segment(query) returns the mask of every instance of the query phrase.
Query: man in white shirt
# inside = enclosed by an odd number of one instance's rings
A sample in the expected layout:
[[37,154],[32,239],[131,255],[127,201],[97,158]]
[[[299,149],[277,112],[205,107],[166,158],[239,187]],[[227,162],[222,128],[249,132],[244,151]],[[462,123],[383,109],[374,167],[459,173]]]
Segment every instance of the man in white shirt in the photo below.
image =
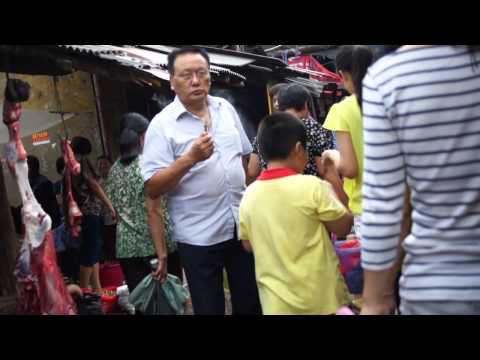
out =
[[253,257],[244,251],[237,237],[239,203],[245,189],[245,171],[246,157],[253,151],[237,113],[230,103],[224,99],[207,95],[210,89],[209,56],[204,50],[196,48],[182,48],[169,54],[168,65],[171,78],[171,86],[177,95],[174,101],[170,104],[153,119],[147,131],[144,148],[144,162],[142,171],[148,196],[155,198],[165,194],[173,225],[173,236],[177,242],[181,261],[185,271],[192,299],[195,314],[225,314],[225,301],[223,287],[223,268],[227,271],[234,314],[257,314],[261,312],[255,280]]

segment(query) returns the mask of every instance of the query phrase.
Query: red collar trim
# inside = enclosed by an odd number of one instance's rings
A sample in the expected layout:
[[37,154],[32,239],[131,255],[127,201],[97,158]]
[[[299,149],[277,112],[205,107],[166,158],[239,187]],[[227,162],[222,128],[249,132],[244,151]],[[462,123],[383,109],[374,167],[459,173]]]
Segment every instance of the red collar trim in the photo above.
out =
[[258,180],[269,180],[281,178],[293,175],[297,175],[300,173],[290,168],[285,168],[287,167],[283,168],[279,168],[267,169],[263,171],[257,179]]

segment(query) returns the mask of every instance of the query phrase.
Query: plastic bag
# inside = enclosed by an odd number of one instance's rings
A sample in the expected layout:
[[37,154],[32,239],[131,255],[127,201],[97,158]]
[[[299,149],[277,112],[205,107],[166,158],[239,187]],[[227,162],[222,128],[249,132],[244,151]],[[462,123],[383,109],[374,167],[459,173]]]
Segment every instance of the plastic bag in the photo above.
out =
[[64,252],[65,250],[72,249],[79,249],[80,243],[79,238],[75,238],[65,225],[65,223],[63,223],[56,228],[52,230],[56,251],[58,253]]
[[64,234],[65,232],[65,228],[64,224],[62,224],[56,228],[52,230],[55,246],[56,251],[57,253],[61,253],[65,251],[66,249],[65,238]]
[[335,249],[339,258],[340,264],[340,270],[344,278],[350,293],[355,294],[361,294],[363,290],[363,270],[361,266],[361,243],[356,239],[352,239],[354,240],[340,241],[335,242]]
[[175,311],[177,315],[183,315],[185,311],[185,304],[190,296],[188,290],[184,288],[182,284],[180,279],[174,275],[168,274],[166,281],[162,285],[162,287],[168,300],[170,305]]
[[131,315],[135,315],[135,308],[129,301],[129,297],[130,295],[129,290],[127,285],[123,285],[119,287],[118,287],[116,291],[118,298],[118,306],[129,314]]
[[361,245],[358,240],[349,240],[345,241],[337,241],[334,243],[335,249],[340,261],[340,270],[343,275],[349,272],[356,268],[360,263]]
[[184,306],[186,301],[189,297],[188,291],[183,287],[178,277],[168,274],[164,285],[150,275],[146,276],[135,289],[134,289],[129,298],[130,303],[135,306],[136,311],[144,315],[180,315],[184,313]]
[[343,306],[336,311],[336,315],[340,315],[345,316],[355,315],[355,313],[347,306]]

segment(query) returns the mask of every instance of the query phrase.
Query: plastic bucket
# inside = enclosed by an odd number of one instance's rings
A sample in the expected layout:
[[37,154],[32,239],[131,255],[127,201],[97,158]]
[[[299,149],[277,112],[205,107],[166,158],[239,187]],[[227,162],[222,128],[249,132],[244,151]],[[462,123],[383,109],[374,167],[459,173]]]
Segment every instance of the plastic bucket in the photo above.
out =
[[121,267],[119,263],[109,263],[100,265],[99,273],[100,279],[101,284],[103,288],[112,287],[119,287],[123,285],[124,279],[124,275],[122,271]]

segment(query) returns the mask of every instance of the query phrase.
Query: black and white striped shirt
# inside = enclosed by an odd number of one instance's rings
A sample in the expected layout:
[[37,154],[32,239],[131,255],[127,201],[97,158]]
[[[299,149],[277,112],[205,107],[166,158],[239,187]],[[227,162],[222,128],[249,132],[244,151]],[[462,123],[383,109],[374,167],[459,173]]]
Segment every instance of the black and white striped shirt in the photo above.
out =
[[413,209],[411,233],[404,242],[406,255],[401,283],[401,296],[408,300],[480,300],[480,63],[474,68],[472,57],[465,46],[431,46],[398,51],[381,59],[371,67],[364,81],[363,93],[364,141],[365,166],[363,192],[362,241],[362,264],[365,269],[384,270],[393,264],[400,232],[405,184],[410,186]]

